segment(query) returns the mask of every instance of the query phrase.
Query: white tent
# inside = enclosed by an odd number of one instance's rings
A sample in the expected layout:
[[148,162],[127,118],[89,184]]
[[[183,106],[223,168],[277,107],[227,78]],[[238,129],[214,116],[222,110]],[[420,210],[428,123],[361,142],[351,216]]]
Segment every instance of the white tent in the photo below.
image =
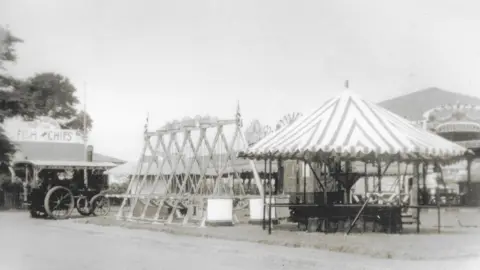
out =
[[142,169],[139,175],[137,171],[138,169],[138,162],[132,161],[133,162],[128,162],[106,171],[104,174],[108,175],[109,179],[109,183],[123,183],[129,180],[130,177],[136,175],[142,176],[146,175],[151,176],[156,174],[159,169],[157,163],[153,162],[147,174],[148,161],[144,162]]

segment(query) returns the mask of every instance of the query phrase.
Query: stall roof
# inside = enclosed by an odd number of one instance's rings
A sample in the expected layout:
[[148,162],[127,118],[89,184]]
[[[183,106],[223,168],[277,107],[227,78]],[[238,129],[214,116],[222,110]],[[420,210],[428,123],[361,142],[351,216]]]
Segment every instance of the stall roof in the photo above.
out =
[[414,126],[407,120],[375,104],[366,101],[348,91],[346,91],[339,96],[328,101],[315,111],[300,118],[290,125],[268,135],[250,148],[244,153],[240,153],[241,156],[251,158],[270,157],[295,158],[303,158],[310,153],[322,159],[334,156],[339,156],[345,158],[359,158],[368,154],[374,154],[378,158],[389,158],[396,155],[405,160],[422,158],[427,159],[449,159],[463,157],[468,150],[461,146],[432,133]]
[[28,164],[35,166],[51,168],[75,167],[82,168],[86,167],[91,168],[111,168],[117,166],[116,164],[109,162],[98,162],[76,161],[66,161],[44,160],[18,160],[20,161],[15,161],[14,160],[13,165]]
[[[73,143],[62,143],[40,142],[33,142],[23,141],[21,142],[14,142],[18,150],[15,156],[15,160],[44,160],[49,161],[53,160],[72,161],[81,161],[85,160],[85,149],[83,144]],[[120,164],[125,162],[125,161],[95,153],[93,153],[93,162],[110,162]]]

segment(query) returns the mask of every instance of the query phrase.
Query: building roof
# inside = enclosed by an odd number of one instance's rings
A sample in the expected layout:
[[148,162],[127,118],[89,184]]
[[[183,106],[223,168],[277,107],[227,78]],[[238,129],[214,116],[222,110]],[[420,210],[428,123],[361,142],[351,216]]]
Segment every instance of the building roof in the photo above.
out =
[[99,162],[77,161],[69,161],[49,160],[20,160],[14,161],[14,165],[26,164],[30,164],[35,166],[51,168],[63,168],[65,167],[82,168],[86,167],[91,168],[111,168],[117,166],[116,164],[109,162]]
[[116,158],[112,157],[97,153],[94,153],[93,156],[93,161],[102,162],[109,162],[117,164],[122,164],[126,163],[126,161]]
[[[14,142],[19,150],[16,154],[14,160],[37,160],[42,161],[46,160],[53,161],[85,161],[84,152],[84,145],[82,144],[59,143],[39,142],[26,142]],[[93,161],[100,162],[124,163],[124,161],[111,157],[95,153],[93,156]]]

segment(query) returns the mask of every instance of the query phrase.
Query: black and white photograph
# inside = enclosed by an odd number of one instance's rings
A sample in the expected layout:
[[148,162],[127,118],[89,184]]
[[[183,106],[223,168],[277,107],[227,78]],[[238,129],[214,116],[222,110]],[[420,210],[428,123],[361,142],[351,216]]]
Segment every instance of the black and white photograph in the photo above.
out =
[[480,270],[480,2],[475,0],[168,0],[0,0],[0,270],[150,270],[167,269],[250,270],[309,269],[376,270]]

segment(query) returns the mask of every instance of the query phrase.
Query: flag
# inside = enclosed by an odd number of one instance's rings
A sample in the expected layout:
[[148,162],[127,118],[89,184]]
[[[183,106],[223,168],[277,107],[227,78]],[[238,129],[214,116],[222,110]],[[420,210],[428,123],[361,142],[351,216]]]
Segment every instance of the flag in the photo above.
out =
[[240,128],[241,126],[242,128],[243,124],[241,116],[240,109],[239,101],[237,101],[237,105],[236,116],[237,124],[238,124]]
[[144,127],[145,134],[148,130],[149,117],[149,113],[147,111],[146,121]]

